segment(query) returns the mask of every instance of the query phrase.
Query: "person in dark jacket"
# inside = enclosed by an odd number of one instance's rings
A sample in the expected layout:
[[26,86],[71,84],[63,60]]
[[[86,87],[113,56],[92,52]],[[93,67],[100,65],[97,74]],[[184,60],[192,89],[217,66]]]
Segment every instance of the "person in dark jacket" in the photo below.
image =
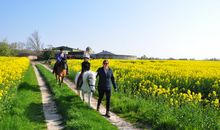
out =
[[80,90],[83,82],[82,78],[83,74],[85,71],[89,71],[90,69],[90,63],[88,62],[90,58],[89,54],[85,53],[83,57],[84,59],[84,60],[81,64],[81,72],[79,76],[77,81],[77,85],[76,85],[78,90]]
[[90,58],[89,54],[85,54],[84,56],[84,60],[81,65],[82,69],[81,72],[84,72],[90,70],[90,63],[88,62]]
[[109,67],[109,62],[108,60],[104,60],[103,63],[103,67],[100,67],[97,71],[97,77],[99,77],[98,87],[98,91],[99,95],[97,106],[97,111],[99,111],[99,108],[102,100],[104,96],[105,93],[106,97],[106,112],[105,116],[110,117],[110,112],[109,114],[110,106],[110,105],[111,90],[112,84],[116,92],[117,90],[117,88],[113,73],[113,72]]

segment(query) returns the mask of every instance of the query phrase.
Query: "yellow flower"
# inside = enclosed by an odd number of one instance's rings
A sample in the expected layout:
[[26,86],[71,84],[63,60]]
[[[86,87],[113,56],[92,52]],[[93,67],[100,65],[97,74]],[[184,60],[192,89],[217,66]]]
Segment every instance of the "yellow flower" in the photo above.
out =
[[213,96],[216,96],[216,91],[211,92],[213,93]]
[[29,59],[27,58],[9,57],[0,57],[0,90],[0,100],[3,98],[1,97],[5,95],[9,92],[7,91],[11,88],[10,87],[18,86],[14,84],[17,83],[22,77],[24,73],[27,69],[29,65]]
[[215,99],[213,102],[214,106],[217,107],[219,106],[219,99]]
[[[168,102],[171,98],[172,103],[176,103],[181,104],[189,101],[193,103],[204,102],[210,103],[216,99],[219,94],[216,88],[218,88],[220,81],[220,62],[198,61],[169,61],[145,60],[147,61],[139,60],[110,60],[110,67],[113,71],[119,87],[126,87],[128,91],[135,91],[134,94],[142,93],[146,93],[146,95],[160,96],[165,97]],[[81,67],[82,60],[77,60],[68,60],[69,70],[75,72],[80,71]],[[90,60],[91,66],[91,70],[95,71],[102,66],[102,58],[97,60]],[[209,91],[208,97],[202,97],[207,94],[204,94],[202,89],[196,89],[200,87],[211,87],[213,91]],[[210,80],[210,84],[206,81],[210,79],[216,79],[214,80]],[[196,92],[193,90],[200,90],[202,91]],[[133,89],[139,87],[137,90]],[[2,75],[0,70],[0,76]],[[177,101],[172,101],[174,99]],[[11,80],[7,78],[7,80]],[[55,61],[52,62],[55,63]]]

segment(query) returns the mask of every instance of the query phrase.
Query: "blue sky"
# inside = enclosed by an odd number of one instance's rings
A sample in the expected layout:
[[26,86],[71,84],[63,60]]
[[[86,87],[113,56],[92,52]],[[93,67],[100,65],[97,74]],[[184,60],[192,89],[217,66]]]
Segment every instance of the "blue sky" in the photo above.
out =
[[128,54],[140,56],[145,54],[150,57],[154,57],[167,58],[171,57],[178,58],[195,58],[199,59],[216,57],[220,59],[220,1],[216,0],[61,0],[1,0],[0,3],[0,40],[6,39],[10,42],[20,41],[25,43],[28,37],[35,30],[39,32],[42,41],[46,47],[50,44],[57,46],[63,45],[78,48],[84,49],[89,45],[96,53],[106,49],[117,54]]

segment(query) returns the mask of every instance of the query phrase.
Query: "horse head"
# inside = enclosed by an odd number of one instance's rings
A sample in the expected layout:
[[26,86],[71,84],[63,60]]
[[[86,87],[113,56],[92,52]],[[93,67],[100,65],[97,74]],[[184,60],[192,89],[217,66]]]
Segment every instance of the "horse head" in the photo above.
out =
[[92,71],[88,71],[88,73],[87,80],[91,90],[92,91],[94,92],[95,90],[96,77],[97,73]]

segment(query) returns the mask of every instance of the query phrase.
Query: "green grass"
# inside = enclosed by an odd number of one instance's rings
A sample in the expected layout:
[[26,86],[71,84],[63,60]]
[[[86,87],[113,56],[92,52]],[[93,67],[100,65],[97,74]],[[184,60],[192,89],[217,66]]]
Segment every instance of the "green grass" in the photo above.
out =
[[49,86],[52,92],[58,108],[58,112],[62,115],[66,128],[66,129],[70,130],[116,130],[117,128],[111,124],[97,112],[89,107],[87,104],[83,103],[79,97],[69,88],[64,84],[62,87],[56,84],[55,78],[53,74],[42,66],[41,65],[37,65],[37,67],[44,78],[48,87]]
[[180,107],[174,107],[167,104],[169,103],[164,102],[162,99],[154,97],[150,97],[146,99],[143,98],[130,96],[118,93],[119,94],[114,94],[112,97],[112,110],[117,113],[121,116],[135,123],[139,122],[141,126],[144,126],[144,124],[148,124],[152,125],[153,129],[157,129],[161,130],[162,129],[166,130],[187,129],[203,130],[210,129],[220,129],[219,119],[220,115],[220,111],[208,106],[204,107],[198,104],[197,105],[193,104],[187,104],[183,105]]
[[15,95],[12,100],[12,105],[11,109],[7,111],[8,112],[3,115],[3,117],[0,122],[0,129],[3,130],[41,130],[46,129],[46,124],[44,121],[44,117],[42,107],[41,99],[41,95],[34,71],[32,66],[31,65],[25,74],[25,75],[20,85],[18,86],[17,93],[15,91]]

